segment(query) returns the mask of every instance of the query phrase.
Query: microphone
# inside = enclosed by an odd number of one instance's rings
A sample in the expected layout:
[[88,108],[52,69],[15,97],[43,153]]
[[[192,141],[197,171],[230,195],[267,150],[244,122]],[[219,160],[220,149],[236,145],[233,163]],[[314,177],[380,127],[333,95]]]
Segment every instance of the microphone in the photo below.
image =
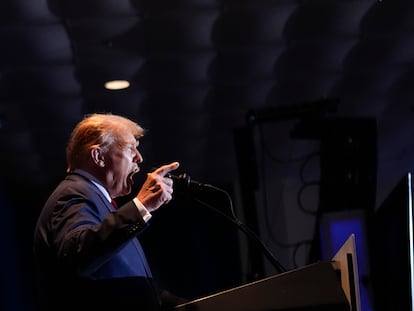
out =
[[191,178],[188,174],[184,173],[178,175],[174,175],[170,173],[166,173],[165,177],[170,178],[174,180],[174,186],[175,186],[180,189],[191,190],[202,190],[208,188],[213,188],[213,186],[193,180]]

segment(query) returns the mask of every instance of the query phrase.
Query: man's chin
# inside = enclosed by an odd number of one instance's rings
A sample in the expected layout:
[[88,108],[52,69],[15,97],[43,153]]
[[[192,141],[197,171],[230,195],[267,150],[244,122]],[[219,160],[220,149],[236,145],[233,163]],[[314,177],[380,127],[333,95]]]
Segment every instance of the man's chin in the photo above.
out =
[[132,180],[128,180],[128,181],[123,189],[123,191],[122,191],[124,196],[127,195],[129,195],[131,193],[132,189],[132,187],[134,183]]

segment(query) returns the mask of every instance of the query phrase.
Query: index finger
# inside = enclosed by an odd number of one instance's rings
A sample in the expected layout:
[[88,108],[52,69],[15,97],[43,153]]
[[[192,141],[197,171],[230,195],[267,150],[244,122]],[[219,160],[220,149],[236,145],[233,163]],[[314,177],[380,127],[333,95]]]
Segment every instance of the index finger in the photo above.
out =
[[178,168],[179,166],[179,162],[174,162],[167,164],[160,167],[154,170],[153,173],[160,175],[162,177],[163,177],[168,173]]

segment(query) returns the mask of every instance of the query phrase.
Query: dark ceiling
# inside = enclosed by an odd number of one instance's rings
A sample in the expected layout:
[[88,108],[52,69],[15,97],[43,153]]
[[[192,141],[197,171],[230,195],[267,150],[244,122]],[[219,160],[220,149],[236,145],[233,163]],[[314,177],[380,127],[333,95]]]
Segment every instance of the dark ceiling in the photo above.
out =
[[[234,130],[245,125],[248,112],[261,113],[271,107],[270,121],[284,119],[276,112],[289,106],[294,111],[303,104],[323,100],[337,101],[332,117],[367,117],[376,119],[378,127],[378,181],[392,184],[403,172],[412,168],[414,132],[413,117],[414,2],[399,0],[313,0],[309,1],[289,0],[182,0],[178,1],[102,0],[2,0],[0,6],[0,138],[3,179],[10,183],[40,186],[49,185],[61,177],[65,170],[64,147],[72,127],[87,113],[104,111],[123,114],[136,120],[150,131],[141,145],[147,168],[175,160],[181,161],[182,169],[197,179],[212,183],[230,183],[237,179],[237,163],[234,142]],[[125,91],[107,91],[102,86],[107,79],[129,78],[133,85]],[[274,131],[269,134],[272,144],[285,151],[292,142],[286,131]],[[307,153],[307,143],[299,147],[290,148],[292,158]]]

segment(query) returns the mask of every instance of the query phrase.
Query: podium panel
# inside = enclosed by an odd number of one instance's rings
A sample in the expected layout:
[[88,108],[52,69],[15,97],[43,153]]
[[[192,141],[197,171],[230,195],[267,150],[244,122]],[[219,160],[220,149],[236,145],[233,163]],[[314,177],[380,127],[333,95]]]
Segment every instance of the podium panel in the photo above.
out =
[[175,307],[175,311],[281,311],[285,310],[294,311],[317,311],[349,311],[350,307],[348,301],[342,288],[338,272],[334,267],[333,262],[320,262],[270,277],[195,300],[186,303]]

